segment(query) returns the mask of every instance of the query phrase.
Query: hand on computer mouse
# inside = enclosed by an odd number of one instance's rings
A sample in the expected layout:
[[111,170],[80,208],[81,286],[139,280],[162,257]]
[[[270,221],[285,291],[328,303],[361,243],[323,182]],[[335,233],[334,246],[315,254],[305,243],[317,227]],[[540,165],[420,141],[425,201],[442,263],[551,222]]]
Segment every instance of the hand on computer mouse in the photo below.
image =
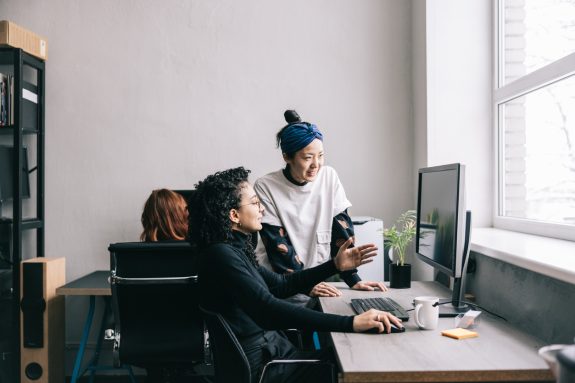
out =
[[353,328],[355,332],[363,332],[374,329],[379,333],[385,332],[388,333],[392,332],[392,323],[399,330],[403,328],[402,324],[400,319],[389,313],[373,309],[372,309],[354,317],[353,324]]
[[[390,333],[400,333],[405,332],[405,327],[397,327],[393,324],[391,324],[390,331],[391,329]],[[378,328],[371,328],[363,333],[382,334],[387,334],[386,330],[380,333]]]

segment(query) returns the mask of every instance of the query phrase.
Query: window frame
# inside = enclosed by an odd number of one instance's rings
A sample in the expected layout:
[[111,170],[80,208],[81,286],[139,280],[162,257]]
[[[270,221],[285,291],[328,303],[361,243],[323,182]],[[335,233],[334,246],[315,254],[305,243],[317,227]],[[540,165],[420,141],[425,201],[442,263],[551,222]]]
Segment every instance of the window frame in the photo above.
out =
[[504,0],[494,0],[494,77],[492,102],[493,122],[493,132],[495,153],[494,164],[494,186],[493,227],[501,229],[575,241],[575,225],[542,222],[527,219],[507,217],[502,215],[502,202],[504,185],[503,178],[505,156],[503,144],[503,117],[500,112],[500,106],[506,102],[545,87],[569,77],[575,75],[575,52],[568,55],[521,77],[507,84],[504,84],[504,60],[500,60],[504,55],[504,16]]

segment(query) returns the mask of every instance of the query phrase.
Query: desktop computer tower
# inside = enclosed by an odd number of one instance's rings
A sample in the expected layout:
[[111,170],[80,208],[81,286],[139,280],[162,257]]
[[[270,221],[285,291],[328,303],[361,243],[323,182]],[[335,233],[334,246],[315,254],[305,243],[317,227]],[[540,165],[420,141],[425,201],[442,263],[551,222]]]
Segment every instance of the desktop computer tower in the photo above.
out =
[[374,257],[372,262],[363,265],[358,268],[358,273],[362,280],[369,281],[383,281],[388,280],[387,275],[387,271],[389,267],[389,261],[384,251],[383,220],[371,217],[363,217],[355,216],[351,218],[354,226],[355,240],[356,245],[371,243],[375,244],[378,248],[378,255]]
[[65,305],[63,296],[56,296],[56,289],[65,284],[65,258],[35,258],[21,262],[21,282],[20,321],[21,383],[41,383],[64,382],[64,311]]

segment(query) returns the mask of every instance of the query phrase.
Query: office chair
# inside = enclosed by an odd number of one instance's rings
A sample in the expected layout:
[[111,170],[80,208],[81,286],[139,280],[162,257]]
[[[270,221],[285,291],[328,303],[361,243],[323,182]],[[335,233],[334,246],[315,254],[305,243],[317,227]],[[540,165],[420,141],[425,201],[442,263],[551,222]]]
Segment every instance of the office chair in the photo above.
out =
[[115,323],[114,340],[114,362],[116,366],[127,364],[155,370],[167,371],[179,368],[191,369],[204,361],[204,323],[198,306],[196,286],[197,273],[195,248],[186,242],[148,242],[118,243],[110,245],[112,305]]
[[[213,357],[215,377],[215,383],[235,382],[240,383],[252,383],[252,376],[249,363],[239,342],[226,321],[220,314],[210,311],[200,306],[200,309],[203,314],[209,333],[210,345]],[[334,369],[332,364],[321,360],[313,359],[304,360],[300,359],[296,360],[288,359],[282,360],[279,359],[268,362],[263,368],[259,383],[266,383],[266,374],[273,366],[285,364],[317,365],[318,368],[326,369],[325,382],[336,382],[335,377]]]

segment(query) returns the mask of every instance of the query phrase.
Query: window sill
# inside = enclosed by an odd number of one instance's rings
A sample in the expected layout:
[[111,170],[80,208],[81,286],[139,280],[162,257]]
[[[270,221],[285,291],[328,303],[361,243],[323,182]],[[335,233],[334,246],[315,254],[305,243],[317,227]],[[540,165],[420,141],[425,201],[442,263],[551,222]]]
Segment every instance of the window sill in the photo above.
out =
[[575,285],[575,242],[550,238],[491,228],[473,228],[470,249],[475,252],[554,278],[570,283]]

